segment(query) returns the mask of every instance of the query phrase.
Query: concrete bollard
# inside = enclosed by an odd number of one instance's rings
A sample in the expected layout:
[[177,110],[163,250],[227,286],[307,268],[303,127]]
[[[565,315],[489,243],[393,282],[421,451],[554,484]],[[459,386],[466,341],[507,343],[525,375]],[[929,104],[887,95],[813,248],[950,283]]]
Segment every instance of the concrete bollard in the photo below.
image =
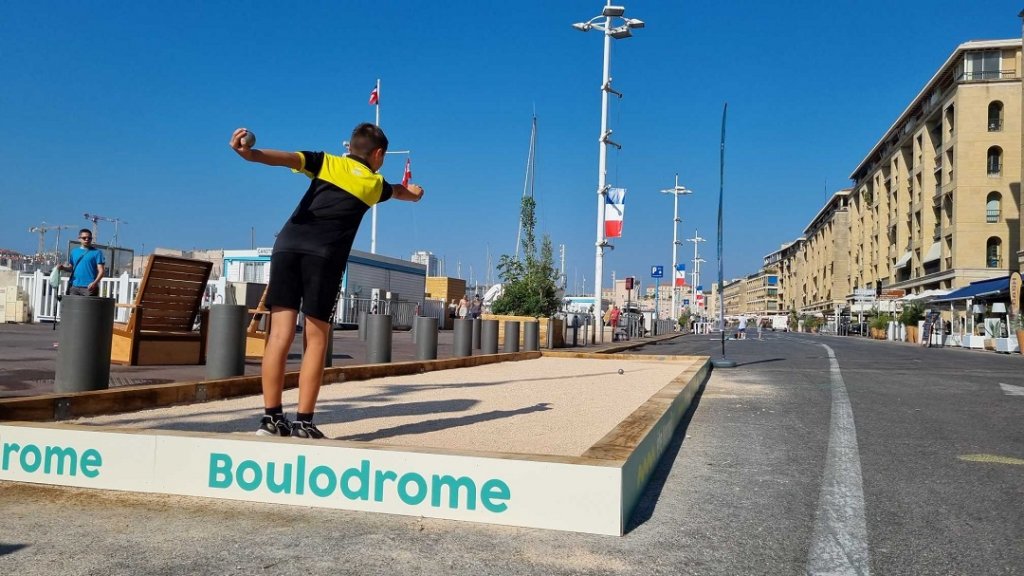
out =
[[547,324],[546,343],[545,347],[550,350],[554,349],[554,318],[549,318],[546,319]]
[[392,355],[392,319],[390,315],[384,314],[366,314],[366,323],[367,363],[371,364],[382,363],[390,363]]
[[498,353],[498,344],[499,320],[482,320],[481,325],[481,349],[483,354],[494,354]]
[[368,313],[364,311],[358,312],[358,337],[360,341],[366,341],[367,338],[366,333],[366,325]]
[[481,335],[480,331],[481,325],[481,319],[475,318],[471,319],[472,323],[472,349],[477,350],[481,349]]
[[505,322],[504,343],[503,353],[512,353],[519,352],[519,342],[520,322],[509,320]]
[[63,297],[62,302],[58,355],[54,387],[55,392],[76,392],[109,389],[111,343],[113,328],[115,301],[111,298],[68,295]]
[[332,322],[328,329],[324,363],[324,367],[332,367],[333,365],[334,332],[334,327]]
[[431,317],[417,317],[415,321],[416,337],[417,360],[432,360],[437,359],[438,327],[438,319]]
[[539,351],[539,321],[532,321],[524,323],[524,345],[525,351]]
[[244,375],[245,367],[245,354],[247,309],[246,305],[216,304],[210,307],[207,349],[206,379],[212,380]]
[[454,320],[453,353],[453,357],[464,357],[472,355],[472,319],[459,319]]

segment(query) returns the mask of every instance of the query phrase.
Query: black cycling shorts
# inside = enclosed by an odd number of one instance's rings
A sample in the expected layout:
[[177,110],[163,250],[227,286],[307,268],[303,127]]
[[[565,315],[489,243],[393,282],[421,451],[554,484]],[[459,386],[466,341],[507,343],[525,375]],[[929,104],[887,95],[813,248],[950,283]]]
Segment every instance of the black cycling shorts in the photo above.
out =
[[306,316],[325,321],[329,321],[334,310],[345,266],[331,263],[328,259],[318,256],[289,252],[274,252],[271,257],[270,279],[265,306],[272,307],[276,306],[302,311]]

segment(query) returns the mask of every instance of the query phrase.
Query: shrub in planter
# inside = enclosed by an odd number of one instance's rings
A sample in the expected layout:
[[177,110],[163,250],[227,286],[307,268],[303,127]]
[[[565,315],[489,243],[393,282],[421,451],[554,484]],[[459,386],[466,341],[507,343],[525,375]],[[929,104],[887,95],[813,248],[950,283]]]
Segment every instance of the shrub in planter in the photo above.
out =
[[906,327],[906,341],[916,343],[918,340],[918,322],[924,319],[924,304],[918,301],[913,301],[904,306],[897,320]]
[[871,337],[875,339],[886,339],[886,333],[888,326],[892,319],[890,315],[886,313],[882,313],[872,317],[869,322],[869,326],[871,330]]

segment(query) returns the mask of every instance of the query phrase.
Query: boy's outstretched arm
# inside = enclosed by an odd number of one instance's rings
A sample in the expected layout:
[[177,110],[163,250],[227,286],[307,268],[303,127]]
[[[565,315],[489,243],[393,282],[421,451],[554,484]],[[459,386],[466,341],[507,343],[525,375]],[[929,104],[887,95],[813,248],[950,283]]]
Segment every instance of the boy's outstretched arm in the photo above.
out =
[[233,133],[229,145],[237,154],[248,161],[261,163],[266,165],[287,167],[296,170],[301,170],[303,166],[302,158],[298,153],[281,151],[268,149],[264,150],[246,147],[241,140],[249,131],[245,128],[238,128]]
[[416,184],[410,183],[407,187],[400,184],[392,184],[392,197],[399,200],[417,202],[422,198],[424,191],[422,187]]

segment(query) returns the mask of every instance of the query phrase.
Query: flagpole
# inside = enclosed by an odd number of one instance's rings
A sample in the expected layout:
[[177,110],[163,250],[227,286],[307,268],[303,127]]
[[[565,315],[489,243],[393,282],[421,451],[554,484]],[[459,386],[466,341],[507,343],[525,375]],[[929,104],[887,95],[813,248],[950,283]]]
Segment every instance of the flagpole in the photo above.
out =
[[[377,224],[377,207],[375,203],[371,209],[371,243],[370,252],[375,255],[376,252]],[[380,88],[381,82],[379,77],[376,82],[376,86],[375,90],[377,95],[375,106],[375,125],[379,127],[380,125]]]
[[724,368],[735,367],[736,363],[725,358],[725,330],[723,264],[723,208],[724,186],[724,169],[727,101],[723,108],[720,150],[720,187],[718,211],[717,251],[718,265],[718,281],[719,319],[721,331],[721,337],[722,359],[712,361],[713,368]]

